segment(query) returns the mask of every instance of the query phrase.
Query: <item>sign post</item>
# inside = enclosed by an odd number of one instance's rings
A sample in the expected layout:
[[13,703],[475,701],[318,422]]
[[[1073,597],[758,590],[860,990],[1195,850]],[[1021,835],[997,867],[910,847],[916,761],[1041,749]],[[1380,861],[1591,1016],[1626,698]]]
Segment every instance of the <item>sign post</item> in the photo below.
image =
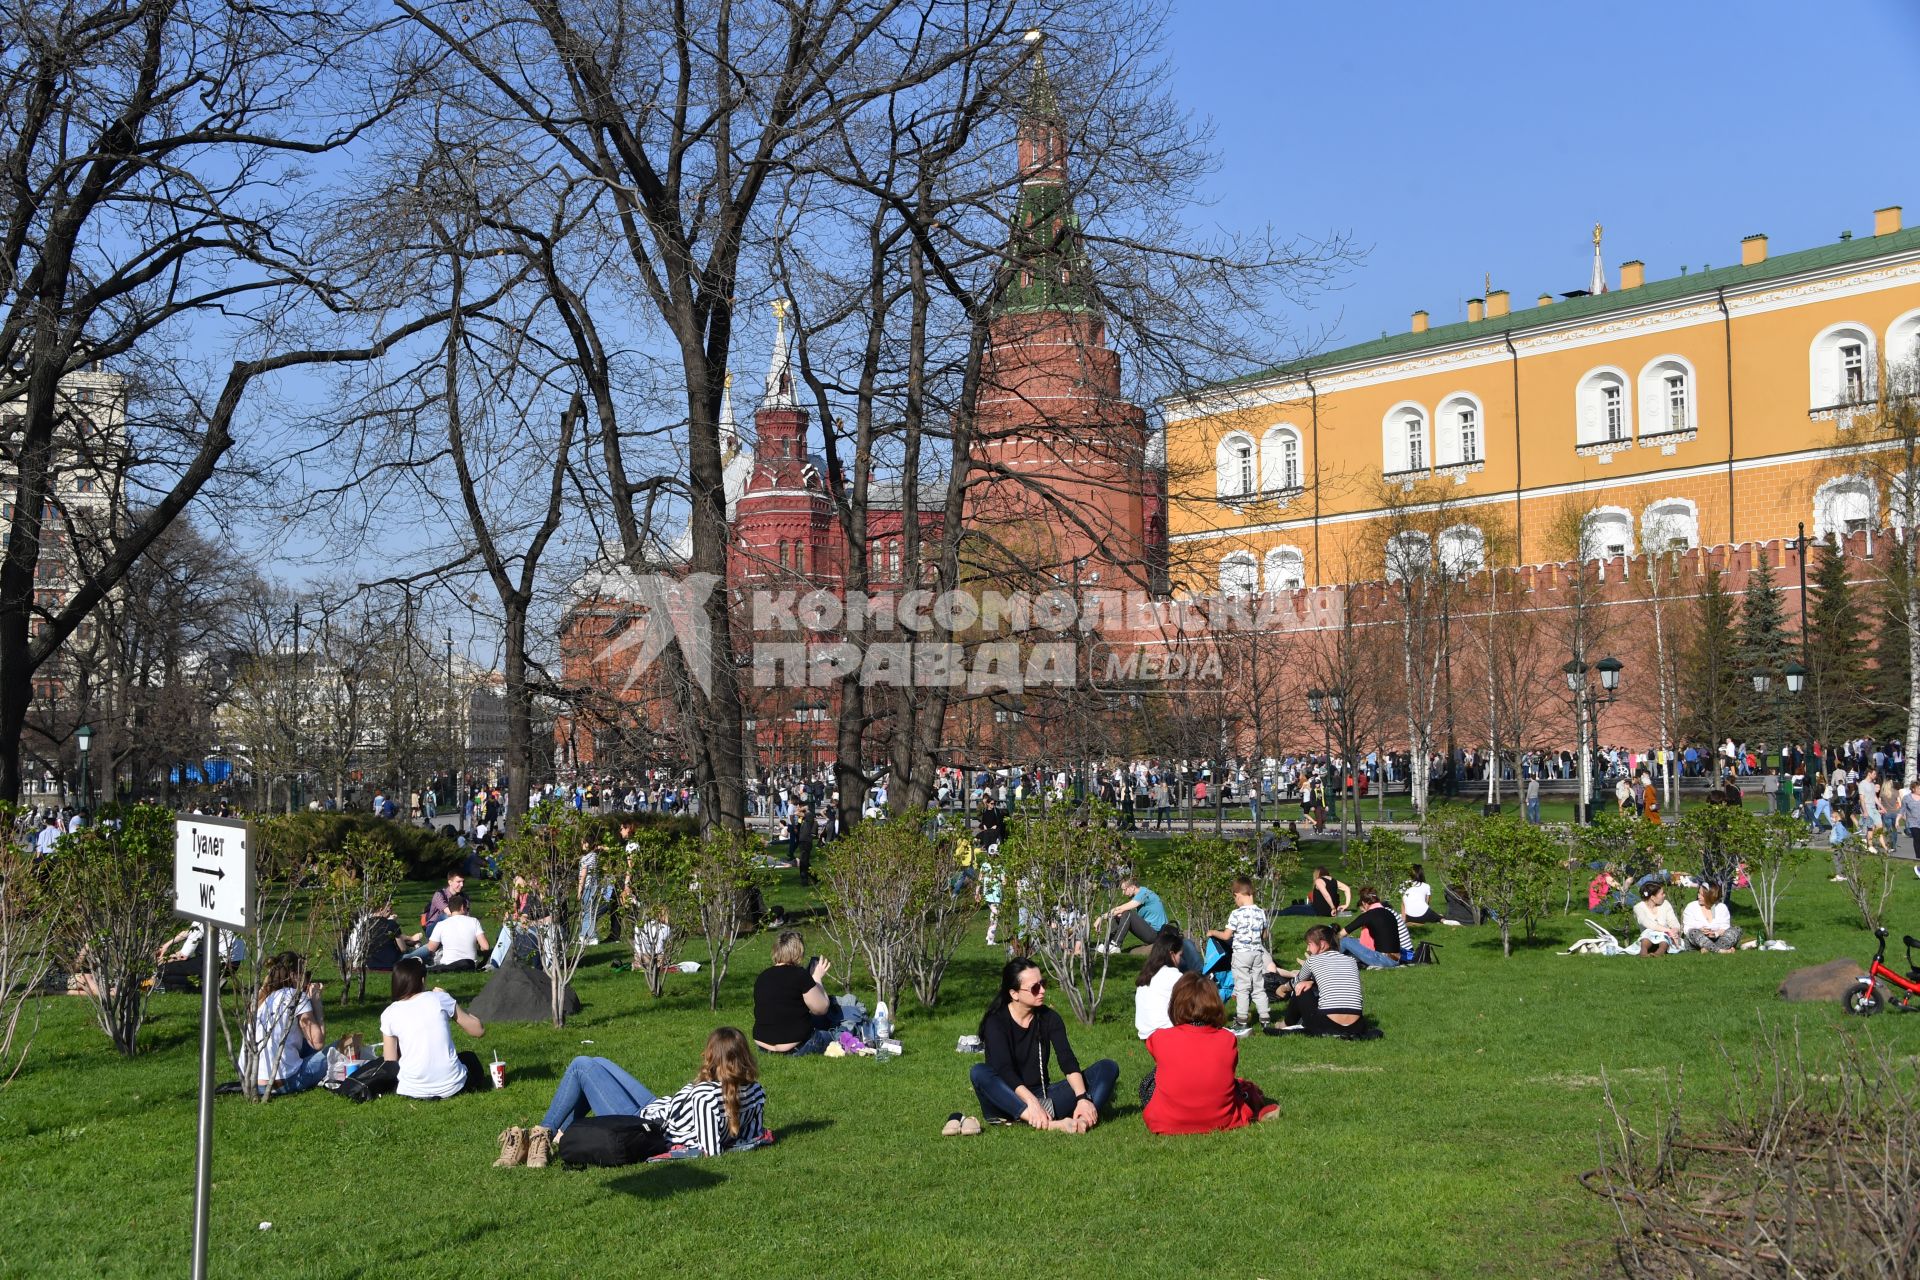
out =
[[202,1016],[192,1275],[195,1280],[206,1280],[213,1117],[215,1042],[222,957],[221,932],[252,929],[253,863],[247,824],[237,820],[189,816],[176,818],[175,915],[202,923]]

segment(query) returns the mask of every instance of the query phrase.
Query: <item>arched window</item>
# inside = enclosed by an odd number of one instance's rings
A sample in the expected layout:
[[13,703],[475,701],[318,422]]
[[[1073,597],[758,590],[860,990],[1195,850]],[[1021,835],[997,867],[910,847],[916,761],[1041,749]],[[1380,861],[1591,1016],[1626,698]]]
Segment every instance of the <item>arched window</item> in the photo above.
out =
[[1885,352],[1885,359],[1891,392],[1907,396],[1920,395],[1920,310],[1914,310],[1900,317],[1889,327]]
[[1601,507],[1587,514],[1582,521],[1582,560],[1595,560],[1612,558],[1630,554],[1634,546],[1632,516],[1626,509],[1616,507]]
[[1300,549],[1292,546],[1281,546],[1270,549],[1265,556],[1265,578],[1267,591],[1274,592],[1299,589],[1305,586],[1304,555]]
[[1439,466],[1465,465],[1483,461],[1484,433],[1485,425],[1483,408],[1478,398],[1466,393],[1457,393],[1442,401],[1438,411],[1435,439],[1435,463]]
[[1830,326],[1815,338],[1810,349],[1810,409],[1814,411],[1841,409],[1870,402],[1876,397],[1877,363],[1872,331],[1863,324],[1849,322]]
[[1399,581],[1423,574],[1431,563],[1430,546],[1426,535],[1417,531],[1409,531],[1391,536],[1386,544],[1384,571],[1388,581]]
[[1889,484],[1888,503],[1888,522],[1894,528],[1903,531],[1911,530],[1920,525],[1920,470],[1894,474]]
[[1255,446],[1251,437],[1242,432],[1232,432],[1221,441],[1216,451],[1217,496],[1223,499],[1245,497],[1255,492],[1257,487]]
[[1388,475],[1427,470],[1428,465],[1427,416],[1421,405],[1403,402],[1389,410],[1383,421],[1383,472]]
[[1639,399],[1642,437],[1695,431],[1697,427],[1697,411],[1695,403],[1695,377],[1691,363],[1676,355],[1668,355],[1649,362],[1641,372],[1639,383]]
[[1219,581],[1221,595],[1252,595],[1258,590],[1258,568],[1253,556],[1247,552],[1234,552],[1223,558],[1220,567]]
[[1632,412],[1626,376],[1616,368],[1604,367],[1590,372],[1579,383],[1577,395],[1578,444],[1584,445],[1626,444],[1633,439]]
[[1649,506],[1642,515],[1642,547],[1649,552],[1687,550],[1699,545],[1697,509],[1695,503],[1687,499],[1666,499]]
[[1486,567],[1485,538],[1482,530],[1470,525],[1460,525],[1443,530],[1438,538],[1440,563],[1447,573],[1457,576],[1469,575]]
[[1827,539],[1872,528],[1877,514],[1877,495],[1873,484],[1866,476],[1855,475],[1836,478],[1822,485],[1816,493],[1814,507],[1816,538]]
[[1297,429],[1287,423],[1270,428],[1263,438],[1261,448],[1262,470],[1262,489],[1269,492],[1293,490],[1302,487],[1301,436]]

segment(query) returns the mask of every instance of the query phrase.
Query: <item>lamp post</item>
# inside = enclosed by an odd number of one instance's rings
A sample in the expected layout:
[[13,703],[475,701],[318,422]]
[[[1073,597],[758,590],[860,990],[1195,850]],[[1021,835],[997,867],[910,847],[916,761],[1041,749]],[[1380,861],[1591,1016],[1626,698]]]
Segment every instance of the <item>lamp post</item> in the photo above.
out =
[[[1327,774],[1331,775],[1334,766],[1331,757],[1331,728],[1338,721],[1343,729],[1343,751],[1347,750],[1344,715],[1346,691],[1338,685],[1325,689],[1313,688],[1306,694],[1311,718],[1323,727],[1323,759]],[[1346,812],[1343,808],[1340,818],[1340,837],[1344,853],[1347,837]],[[1344,778],[1340,784],[1343,796],[1349,791]],[[1356,810],[1356,832],[1358,827]]]
[[[1574,702],[1576,717],[1577,794],[1574,821],[1578,823],[1591,821],[1592,783],[1592,754],[1588,751],[1587,728],[1590,720],[1594,728],[1594,746],[1597,751],[1597,723],[1599,708],[1616,700],[1623,664],[1609,655],[1590,667],[1577,652],[1562,669]],[[1589,672],[1597,672],[1599,679],[1598,690],[1589,679]]]
[[[1807,676],[1812,674],[1807,607],[1806,563],[1808,544],[1804,521],[1798,523],[1796,543],[1798,570],[1801,654],[1800,662],[1801,666],[1800,686],[1796,687],[1789,677],[1790,692],[1799,694]],[[1804,771],[1809,787],[1813,779],[1813,740],[1811,719],[1809,716],[1804,725],[1807,751],[1804,763]]]
[[90,726],[83,724],[76,729],[75,734],[78,745],[82,794],[81,808],[91,810],[91,781],[89,763],[90,742],[93,732]]
[[[1790,661],[1785,668],[1785,678],[1789,694],[1797,700],[1804,689],[1808,671],[1807,667],[1798,661]],[[1812,780],[1811,761],[1811,743],[1809,739],[1805,765],[1807,783],[1802,789],[1802,799]],[[1784,744],[1781,753],[1784,761]],[[1793,806],[1789,805],[1789,813]]]

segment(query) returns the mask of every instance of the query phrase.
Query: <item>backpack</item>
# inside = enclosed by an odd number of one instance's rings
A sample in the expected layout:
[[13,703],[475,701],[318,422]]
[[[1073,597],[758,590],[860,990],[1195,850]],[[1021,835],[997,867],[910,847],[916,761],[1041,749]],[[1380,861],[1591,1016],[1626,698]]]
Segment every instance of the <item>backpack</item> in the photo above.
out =
[[382,1059],[361,1066],[340,1082],[337,1091],[340,1096],[352,1102],[363,1103],[396,1090],[399,1077],[399,1062]]
[[671,1145],[658,1122],[632,1116],[588,1116],[564,1130],[556,1150],[558,1157],[569,1166],[618,1167],[637,1163],[667,1152]]
[[1418,965],[1435,965],[1439,964],[1438,955],[1439,945],[1428,941],[1419,941],[1414,949],[1412,963]]

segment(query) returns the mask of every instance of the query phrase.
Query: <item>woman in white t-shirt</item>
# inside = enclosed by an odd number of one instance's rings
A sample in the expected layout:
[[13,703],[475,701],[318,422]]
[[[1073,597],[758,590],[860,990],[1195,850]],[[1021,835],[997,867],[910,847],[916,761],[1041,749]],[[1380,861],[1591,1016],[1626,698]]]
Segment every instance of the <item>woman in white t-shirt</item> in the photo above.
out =
[[304,983],[307,962],[298,952],[284,952],[269,961],[267,976],[255,1001],[249,1033],[243,1047],[242,1059],[253,1064],[255,1082],[265,1091],[277,1085],[281,1094],[299,1093],[320,1084],[326,1073],[325,1030],[321,1002],[322,983]]
[[1167,927],[1162,929],[1149,949],[1148,956],[1137,981],[1135,997],[1135,1021],[1138,1036],[1143,1042],[1156,1031],[1171,1027],[1169,1004],[1173,987],[1180,977],[1184,938],[1176,928]]
[[1401,889],[1403,909],[1402,913],[1408,925],[1442,923],[1444,918],[1431,910],[1431,900],[1432,888],[1425,878],[1422,864],[1412,864],[1410,879]]
[[399,960],[392,973],[392,1000],[380,1018],[384,1060],[399,1063],[397,1094],[418,1099],[441,1099],[488,1086],[486,1069],[472,1051],[456,1051],[449,1026],[452,1021],[474,1039],[484,1035],[484,1025],[441,989],[425,989],[425,966],[415,956]]

